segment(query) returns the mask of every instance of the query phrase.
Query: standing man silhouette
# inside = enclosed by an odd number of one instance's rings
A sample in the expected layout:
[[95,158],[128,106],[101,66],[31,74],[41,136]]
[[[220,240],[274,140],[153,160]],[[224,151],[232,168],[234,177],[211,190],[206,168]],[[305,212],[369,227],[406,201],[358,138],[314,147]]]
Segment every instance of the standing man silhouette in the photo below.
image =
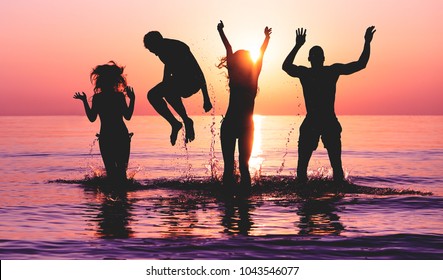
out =
[[144,45],[148,50],[156,55],[164,64],[164,73],[163,80],[148,92],[147,98],[154,108],[162,117],[168,121],[172,129],[170,137],[171,144],[175,145],[178,133],[183,126],[181,122],[176,119],[166,104],[169,103],[182,119],[185,126],[185,138],[186,143],[194,140],[195,136],[192,118],[191,120],[187,114],[181,98],[190,97],[201,89],[203,94],[203,99],[204,103],[203,107],[206,113],[213,108],[209,98],[207,87],[204,75],[197,61],[187,45],[181,41],[164,38],[158,31],[151,31],[144,36]]
[[334,108],[336,89],[336,84],[340,75],[348,75],[364,69],[368,62],[370,55],[370,44],[373,38],[375,31],[375,27],[371,26],[366,29],[364,47],[360,57],[357,61],[345,64],[336,63],[329,66],[323,66],[325,58],[323,50],[320,46],[315,46],[310,49],[308,59],[311,64],[311,68],[306,67],[293,64],[296,54],[306,41],[306,30],[300,27],[296,32],[296,44],[290,52],[283,63],[282,68],[289,76],[299,78],[302,85],[307,114],[300,128],[300,133],[298,145],[298,155],[297,178],[299,182],[307,182],[307,170],[308,164],[313,152],[317,148],[320,136],[327,150],[333,171],[333,176],[335,181],[344,181],[344,176],[341,158],[341,134],[342,128],[336,116]]

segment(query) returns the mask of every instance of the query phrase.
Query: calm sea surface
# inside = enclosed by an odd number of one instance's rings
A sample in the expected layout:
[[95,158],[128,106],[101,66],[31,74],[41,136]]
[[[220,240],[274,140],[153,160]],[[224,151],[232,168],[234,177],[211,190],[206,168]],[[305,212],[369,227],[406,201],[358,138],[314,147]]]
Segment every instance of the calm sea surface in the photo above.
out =
[[94,182],[103,171],[96,135],[100,122],[89,123],[84,115],[44,117],[0,117],[0,238],[0,259],[443,259],[443,116],[343,116],[339,118],[343,127],[343,164],[349,181],[364,188],[330,190],[326,182],[331,175],[327,154],[321,143],[310,162],[309,173],[312,180],[323,186],[321,191],[305,189],[302,195],[293,182],[296,167],[298,128],[303,118],[296,116],[255,116],[256,129],[253,153],[250,163],[255,186],[250,196],[242,197],[228,195],[220,190],[218,179],[223,170],[219,133],[221,117],[195,116],[196,140],[186,146],[181,139],[173,148],[169,143],[169,127],[165,121],[156,116],[136,116],[126,125],[133,134],[128,175],[135,180],[127,192],[118,194],[101,190]]

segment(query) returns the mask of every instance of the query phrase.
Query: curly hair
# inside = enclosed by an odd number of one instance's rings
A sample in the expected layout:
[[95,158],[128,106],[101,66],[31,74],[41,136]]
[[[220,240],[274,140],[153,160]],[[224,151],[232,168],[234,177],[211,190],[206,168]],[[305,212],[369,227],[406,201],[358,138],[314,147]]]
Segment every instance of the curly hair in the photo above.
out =
[[90,76],[91,83],[95,84],[94,93],[100,93],[106,90],[113,89],[114,91],[118,91],[122,86],[123,88],[127,86],[127,82],[125,76],[123,74],[124,68],[117,65],[114,61],[111,61],[107,64],[99,65],[94,68],[91,73]]

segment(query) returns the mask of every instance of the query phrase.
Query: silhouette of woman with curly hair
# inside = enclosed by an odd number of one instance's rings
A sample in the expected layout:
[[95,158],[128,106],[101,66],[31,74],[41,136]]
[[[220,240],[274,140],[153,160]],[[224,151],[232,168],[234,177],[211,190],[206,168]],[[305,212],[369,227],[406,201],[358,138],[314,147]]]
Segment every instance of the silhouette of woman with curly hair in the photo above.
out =
[[[112,183],[121,183],[127,180],[126,173],[130,152],[130,142],[132,134],[129,134],[123,118],[130,120],[134,112],[135,95],[132,87],[127,86],[127,81],[123,74],[124,68],[117,65],[112,60],[108,64],[100,65],[94,68],[90,76],[91,82],[95,85],[91,108],[88,103],[86,94],[83,92],[76,92],[74,98],[83,101],[84,108],[89,121],[94,122],[99,115],[101,123],[99,138],[99,145],[102,158],[105,166],[107,177]],[[125,98],[125,91],[129,101],[129,105],[127,105]]]

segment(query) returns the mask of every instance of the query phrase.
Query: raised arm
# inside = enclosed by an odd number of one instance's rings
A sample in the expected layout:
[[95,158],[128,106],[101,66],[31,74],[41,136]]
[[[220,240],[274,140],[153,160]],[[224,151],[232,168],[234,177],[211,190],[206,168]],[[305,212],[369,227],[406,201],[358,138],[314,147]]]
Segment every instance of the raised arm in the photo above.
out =
[[268,28],[266,25],[264,32],[265,36],[265,38],[260,49],[260,55],[256,62],[256,66],[255,71],[256,69],[257,73],[260,73],[262,67],[263,57],[269,43],[270,37],[270,36],[272,33],[272,28]]
[[233,52],[232,53],[232,48],[225,34],[223,29],[224,27],[224,25],[222,21],[219,22],[217,26],[217,29],[219,33],[226,50],[227,54],[227,55],[231,55]]
[[206,81],[203,73],[200,67],[198,66],[200,70],[200,77],[201,87],[203,98],[203,108],[205,112],[207,112],[211,110],[212,108],[213,107],[209,97]]
[[126,107],[123,115],[126,120],[130,120],[132,117],[134,109],[135,101],[135,94],[133,88],[129,86],[128,85],[125,89],[127,95],[130,100],[129,106]]
[[191,68],[190,67],[189,71],[196,71],[192,74],[199,78],[200,87],[203,97],[203,108],[206,113],[212,109],[212,104],[210,100],[208,92],[207,85],[204,74],[194,55],[190,51],[185,55],[187,55],[189,60],[188,62],[192,65],[194,65],[191,70]]
[[80,93],[81,92],[76,92],[73,97],[74,99],[78,99],[82,101],[84,106],[85,112],[90,122],[94,122],[96,120],[97,116],[97,112],[90,107],[88,101],[87,103],[87,98],[85,93],[84,92]]
[[201,87],[203,98],[203,107],[205,112],[206,112],[210,111],[213,107],[209,97],[206,81],[204,76],[202,72],[202,77],[201,75],[202,81],[202,87]]
[[272,28],[269,28],[266,26],[264,31],[265,37],[264,41],[260,49],[261,55],[263,55],[266,50],[269,43],[270,37],[270,36],[272,33]]
[[363,50],[358,60],[358,61],[353,62],[346,64],[338,64],[334,67],[337,67],[340,74],[346,75],[354,73],[361,70],[365,68],[369,60],[370,54],[370,44],[373,38],[373,36],[375,32],[376,31],[374,26],[369,26],[366,30],[364,38],[365,38],[365,41]]
[[306,29],[300,28],[298,28],[296,32],[296,43],[295,45],[286,58],[283,63],[282,68],[287,74],[293,77],[298,77],[300,73],[300,66],[294,65],[293,63],[296,55],[301,47],[302,47],[306,40]]

